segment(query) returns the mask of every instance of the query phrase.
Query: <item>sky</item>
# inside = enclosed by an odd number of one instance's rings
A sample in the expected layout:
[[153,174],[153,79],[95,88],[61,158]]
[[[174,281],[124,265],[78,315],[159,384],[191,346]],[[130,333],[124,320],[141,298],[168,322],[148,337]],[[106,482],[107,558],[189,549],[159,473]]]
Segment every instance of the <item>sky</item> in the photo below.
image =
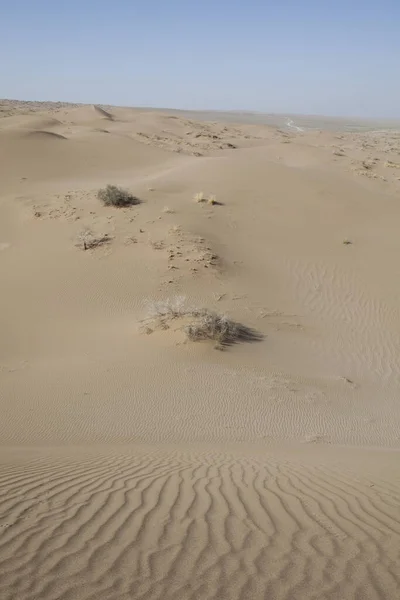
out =
[[400,118],[400,0],[153,0],[0,0],[0,98],[6,98],[206,110],[242,110],[294,114],[310,114],[380,118]]

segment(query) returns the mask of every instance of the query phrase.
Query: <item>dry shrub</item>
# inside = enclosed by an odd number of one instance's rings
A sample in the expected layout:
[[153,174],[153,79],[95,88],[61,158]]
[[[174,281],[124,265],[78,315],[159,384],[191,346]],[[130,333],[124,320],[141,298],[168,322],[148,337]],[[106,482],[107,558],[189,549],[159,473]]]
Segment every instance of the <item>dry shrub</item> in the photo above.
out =
[[77,242],[77,246],[84,250],[88,250],[96,248],[103,245],[108,244],[112,241],[113,237],[106,233],[100,233],[98,234],[89,229],[85,229],[78,235]]
[[222,203],[218,202],[215,195],[212,194],[207,197],[208,196],[205,196],[203,192],[198,192],[200,193],[195,194],[194,199],[195,202],[204,204],[213,205],[222,205]]
[[194,197],[195,202],[202,203],[207,201],[207,200],[203,192],[198,192],[200,193],[196,193]]
[[219,314],[206,308],[188,308],[185,304],[185,297],[181,296],[174,299],[168,299],[164,301],[152,302],[149,309],[151,319],[157,321],[162,328],[167,329],[169,321],[178,319],[182,319],[184,323],[183,329],[187,337],[191,341],[213,341],[216,349],[221,349],[239,342],[261,341],[264,337],[253,329],[230,319],[225,315]]
[[98,197],[103,203],[106,206],[125,207],[140,204],[141,200],[126,190],[123,189],[114,185],[107,185],[106,188],[100,189],[98,192]]
[[221,349],[227,346],[240,342],[260,341],[262,338],[261,334],[246,326],[230,319],[225,315],[219,314],[208,309],[192,310],[190,314],[191,319],[184,329],[189,340],[193,341],[210,340],[215,342],[215,347]]
[[186,298],[183,296],[178,296],[173,299],[168,299],[161,301],[149,302],[149,312],[150,318],[157,319],[164,318],[173,319],[184,316],[186,313],[185,304]]

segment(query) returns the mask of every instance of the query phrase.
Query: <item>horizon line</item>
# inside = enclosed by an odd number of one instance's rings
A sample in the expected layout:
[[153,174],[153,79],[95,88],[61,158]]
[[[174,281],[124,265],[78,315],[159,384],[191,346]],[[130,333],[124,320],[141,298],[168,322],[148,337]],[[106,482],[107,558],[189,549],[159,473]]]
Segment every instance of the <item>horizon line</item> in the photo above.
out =
[[373,117],[369,116],[367,117],[352,115],[343,116],[321,113],[314,113],[265,111],[245,109],[228,109],[212,108],[202,109],[169,107],[165,106],[141,105],[113,104],[101,102],[79,102],[60,100],[33,100],[14,98],[0,98],[0,102],[10,102],[39,103],[58,104],[82,106],[101,106],[121,108],[142,109],[148,110],[171,111],[197,113],[212,113],[252,115],[287,117],[324,118],[339,120],[343,120],[350,119],[360,121],[377,121],[400,122],[400,117]]

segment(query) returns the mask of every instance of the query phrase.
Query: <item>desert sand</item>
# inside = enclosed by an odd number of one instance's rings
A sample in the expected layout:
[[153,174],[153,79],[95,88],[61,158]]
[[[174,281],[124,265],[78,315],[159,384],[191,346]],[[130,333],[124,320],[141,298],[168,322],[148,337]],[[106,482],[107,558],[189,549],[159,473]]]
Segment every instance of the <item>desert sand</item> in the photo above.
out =
[[[395,128],[351,128],[296,125],[295,118],[278,125],[231,115],[201,115],[114,107],[0,101],[0,596],[2,600],[301,600],[394,599],[400,597],[400,235],[400,135]],[[153,312],[168,304],[207,308],[251,328],[258,336],[216,349],[211,341],[188,341],[183,317],[156,319]],[[141,200],[137,205],[120,208],[102,205],[96,193],[107,184],[122,186]]]

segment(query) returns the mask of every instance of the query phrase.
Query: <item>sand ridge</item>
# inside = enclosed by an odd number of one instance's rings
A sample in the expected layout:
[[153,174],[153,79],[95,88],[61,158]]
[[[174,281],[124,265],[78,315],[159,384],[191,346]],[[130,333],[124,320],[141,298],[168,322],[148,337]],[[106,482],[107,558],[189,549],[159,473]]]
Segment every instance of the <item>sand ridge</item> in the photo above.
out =
[[[399,282],[396,276],[399,249],[400,134],[395,131],[339,131],[235,121],[230,116],[197,121],[196,115],[116,107],[0,101],[0,275],[3,289],[0,298],[0,596],[8,600],[72,599],[291,599],[396,598],[400,591],[398,567],[400,486],[398,455],[400,442]],[[258,332],[258,343],[242,342],[216,350],[210,341],[189,341],[178,317],[154,324],[149,316],[155,305],[169,303],[214,311]],[[141,200],[137,205],[120,208],[102,205],[97,191],[108,184],[120,185]]]

